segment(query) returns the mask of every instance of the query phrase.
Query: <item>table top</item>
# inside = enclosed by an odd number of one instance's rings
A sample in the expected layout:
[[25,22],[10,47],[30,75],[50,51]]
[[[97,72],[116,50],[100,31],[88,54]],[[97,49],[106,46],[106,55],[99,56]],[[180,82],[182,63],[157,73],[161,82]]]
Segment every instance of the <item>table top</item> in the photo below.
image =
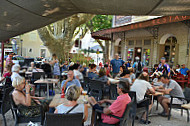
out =
[[[61,94],[56,94],[53,98],[49,105],[49,107],[53,107],[52,108],[56,107],[61,104],[66,103],[69,101],[65,98],[61,98]],[[80,95],[80,96],[77,102],[80,104],[82,104],[86,101],[88,100],[88,95],[83,96],[85,95]]]
[[59,79],[56,79],[49,78],[45,79],[40,79],[34,82],[35,83],[43,83],[47,84],[58,83],[59,81]]
[[164,95],[164,93],[162,92],[155,91],[155,94],[148,94],[151,95],[156,96],[160,95]]
[[183,104],[182,107],[188,109],[190,109],[190,103],[188,104]]
[[108,77],[108,79],[112,84],[116,84],[121,80],[110,78]]
[[25,74],[32,74],[32,72],[26,71]]

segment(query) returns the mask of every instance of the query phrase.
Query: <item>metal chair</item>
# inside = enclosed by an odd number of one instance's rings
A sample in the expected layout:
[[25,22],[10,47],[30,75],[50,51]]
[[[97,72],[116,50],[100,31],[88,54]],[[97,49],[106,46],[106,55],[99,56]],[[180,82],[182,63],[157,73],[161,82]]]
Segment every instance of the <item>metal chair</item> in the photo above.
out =
[[97,101],[102,100],[103,96],[103,88],[105,83],[101,81],[95,80],[90,80],[89,86],[90,92],[89,90],[89,95],[94,97]]
[[86,92],[89,92],[89,85],[90,79],[88,77],[84,77],[84,80],[81,84],[83,89],[88,91]]
[[3,94],[3,97],[1,101],[0,99],[0,114],[2,114],[4,122],[4,126],[6,126],[7,125],[5,115],[11,108],[10,98],[9,97],[9,93],[14,89],[11,87],[7,88],[6,88]]
[[118,96],[117,89],[117,85],[115,84],[110,84],[110,99],[115,100],[116,100],[119,95]]
[[[95,125],[96,126],[127,126],[132,125],[132,123],[130,119],[131,118],[130,115],[131,109],[134,104],[134,99],[131,99],[133,100],[129,103],[127,105],[122,117],[120,117],[110,114],[108,116],[118,119],[120,121],[116,124],[108,124],[104,123],[99,119],[100,120],[96,120]],[[95,113],[103,113],[103,111],[98,110],[94,110],[97,112]],[[95,118],[96,116],[96,119],[98,114],[96,114]]]
[[32,117],[26,117],[19,114],[19,111],[17,106],[14,102],[12,95],[12,92],[10,92],[9,95],[11,103],[11,108],[13,111],[15,119],[15,126],[16,126],[20,123],[28,123],[29,121],[36,122],[41,122],[42,126],[44,121],[44,116],[45,114],[43,110],[43,107],[41,105],[35,106],[25,106],[31,108],[40,109],[41,113],[40,116]]
[[83,115],[82,113],[70,114],[60,114],[46,113],[44,125],[42,126],[83,126]]
[[185,88],[184,94],[185,98],[175,97],[171,96],[171,100],[169,106],[170,109],[169,112],[168,120],[170,120],[171,116],[171,111],[173,108],[177,109],[181,109],[181,115],[183,115],[183,110],[186,110],[187,112],[187,122],[189,122],[189,110],[185,108],[182,107],[182,104],[173,104],[173,98],[177,98],[187,103],[190,103],[190,88]]

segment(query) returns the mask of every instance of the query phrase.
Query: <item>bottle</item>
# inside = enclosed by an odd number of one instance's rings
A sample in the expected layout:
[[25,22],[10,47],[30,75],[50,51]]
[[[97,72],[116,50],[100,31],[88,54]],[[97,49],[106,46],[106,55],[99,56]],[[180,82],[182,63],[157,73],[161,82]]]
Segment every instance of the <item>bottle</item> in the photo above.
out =
[[64,88],[63,86],[62,91],[61,98],[65,98]]

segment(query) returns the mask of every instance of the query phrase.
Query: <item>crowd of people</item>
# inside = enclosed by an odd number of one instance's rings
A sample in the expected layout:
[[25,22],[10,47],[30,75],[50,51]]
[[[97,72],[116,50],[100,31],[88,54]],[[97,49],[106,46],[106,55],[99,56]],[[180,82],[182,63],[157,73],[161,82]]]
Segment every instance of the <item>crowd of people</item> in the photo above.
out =
[[[153,94],[157,91],[165,93],[163,94],[165,95],[157,97],[159,102],[163,108],[163,112],[159,114],[162,116],[168,116],[169,112],[168,105],[170,101],[170,95],[178,97],[184,98],[182,89],[178,83],[170,77],[178,73],[182,74],[187,77],[189,69],[185,67],[184,63],[180,69],[180,65],[176,65],[176,69],[174,69],[166,63],[166,59],[162,56],[160,65],[155,64],[151,75],[149,75],[150,73],[144,66],[139,57],[135,57],[135,62],[132,64],[130,59],[126,62],[119,58],[119,54],[116,54],[114,59],[104,65],[100,64],[98,66],[95,64],[90,64],[87,66],[84,62],[83,64],[65,61],[63,64],[61,64],[54,53],[51,61],[43,61],[43,65],[35,64],[32,61],[30,67],[28,67],[27,71],[34,72],[44,72],[53,74],[53,77],[59,79],[62,73],[67,73],[67,77],[61,82],[61,89],[65,91],[65,96],[69,102],[65,104],[62,104],[55,108],[55,113],[69,113],[67,112],[75,113],[80,112],[84,113],[83,121],[86,121],[88,116],[88,110],[86,105],[81,104],[77,104],[77,100],[83,90],[81,85],[84,81],[84,77],[89,77],[87,78],[101,81],[105,83],[104,87],[109,89],[110,84],[112,83],[109,78],[112,78],[119,81],[117,87],[117,91],[119,95],[116,100],[104,99],[100,101],[96,101],[93,97],[89,97],[89,103],[96,109],[102,110],[104,114],[102,114],[101,118],[104,123],[113,124],[117,123],[120,120],[114,119],[105,115],[112,114],[121,117],[125,110],[126,106],[131,100],[128,94],[129,91],[136,91],[137,107],[143,105],[142,101],[147,93]],[[30,90],[31,86],[23,77],[19,75],[20,67],[18,64],[14,64],[11,59],[11,54],[7,59],[7,60],[4,72],[1,81],[8,77],[11,77],[12,85],[14,87],[13,96],[16,105],[20,106],[21,114],[32,117],[40,114],[39,110],[34,109],[30,109],[22,106],[30,106],[42,104],[45,111],[48,111],[48,105],[50,101],[42,97],[32,96]],[[146,114],[148,113],[143,113],[140,123],[146,124]],[[112,105],[107,108],[104,108],[100,105],[105,102],[108,102]],[[174,101],[177,104],[184,102],[176,98]],[[153,104],[151,101],[149,108],[150,110]],[[150,84],[149,78],[153,79]],[[71,111],[69,111],[74,107],[76,108]],[[50,71],[52,68],[52,72]]]

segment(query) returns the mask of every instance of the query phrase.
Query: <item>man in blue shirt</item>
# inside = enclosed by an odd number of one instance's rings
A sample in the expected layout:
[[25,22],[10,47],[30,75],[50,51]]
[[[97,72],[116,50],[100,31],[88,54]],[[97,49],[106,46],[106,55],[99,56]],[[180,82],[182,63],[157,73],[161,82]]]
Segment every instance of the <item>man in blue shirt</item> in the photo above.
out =
[[67,89],[69,86],[74,85],[75,85],[81,88],[81,92],[83,90],[79,81],[79,80],[74,78],[74,72],[71,70],[70,70],[67,75],[68,78],[67,79],[62,81],[61,88]]
[[189,70],[189,69],[185,67],[185,64],[181,65],[183,67],[180,69],[180,73],[184,75],[185,76],[186,76]]
[[118,74],[120,70],[120,66],[124,66],[122,65],[126,62],[121,59],[119,59],[119,55],[117,54],[115,54],[115,59],[111,60],[111,62],[110,62],[112,66],[113,72],[113,77],[114,77]]

